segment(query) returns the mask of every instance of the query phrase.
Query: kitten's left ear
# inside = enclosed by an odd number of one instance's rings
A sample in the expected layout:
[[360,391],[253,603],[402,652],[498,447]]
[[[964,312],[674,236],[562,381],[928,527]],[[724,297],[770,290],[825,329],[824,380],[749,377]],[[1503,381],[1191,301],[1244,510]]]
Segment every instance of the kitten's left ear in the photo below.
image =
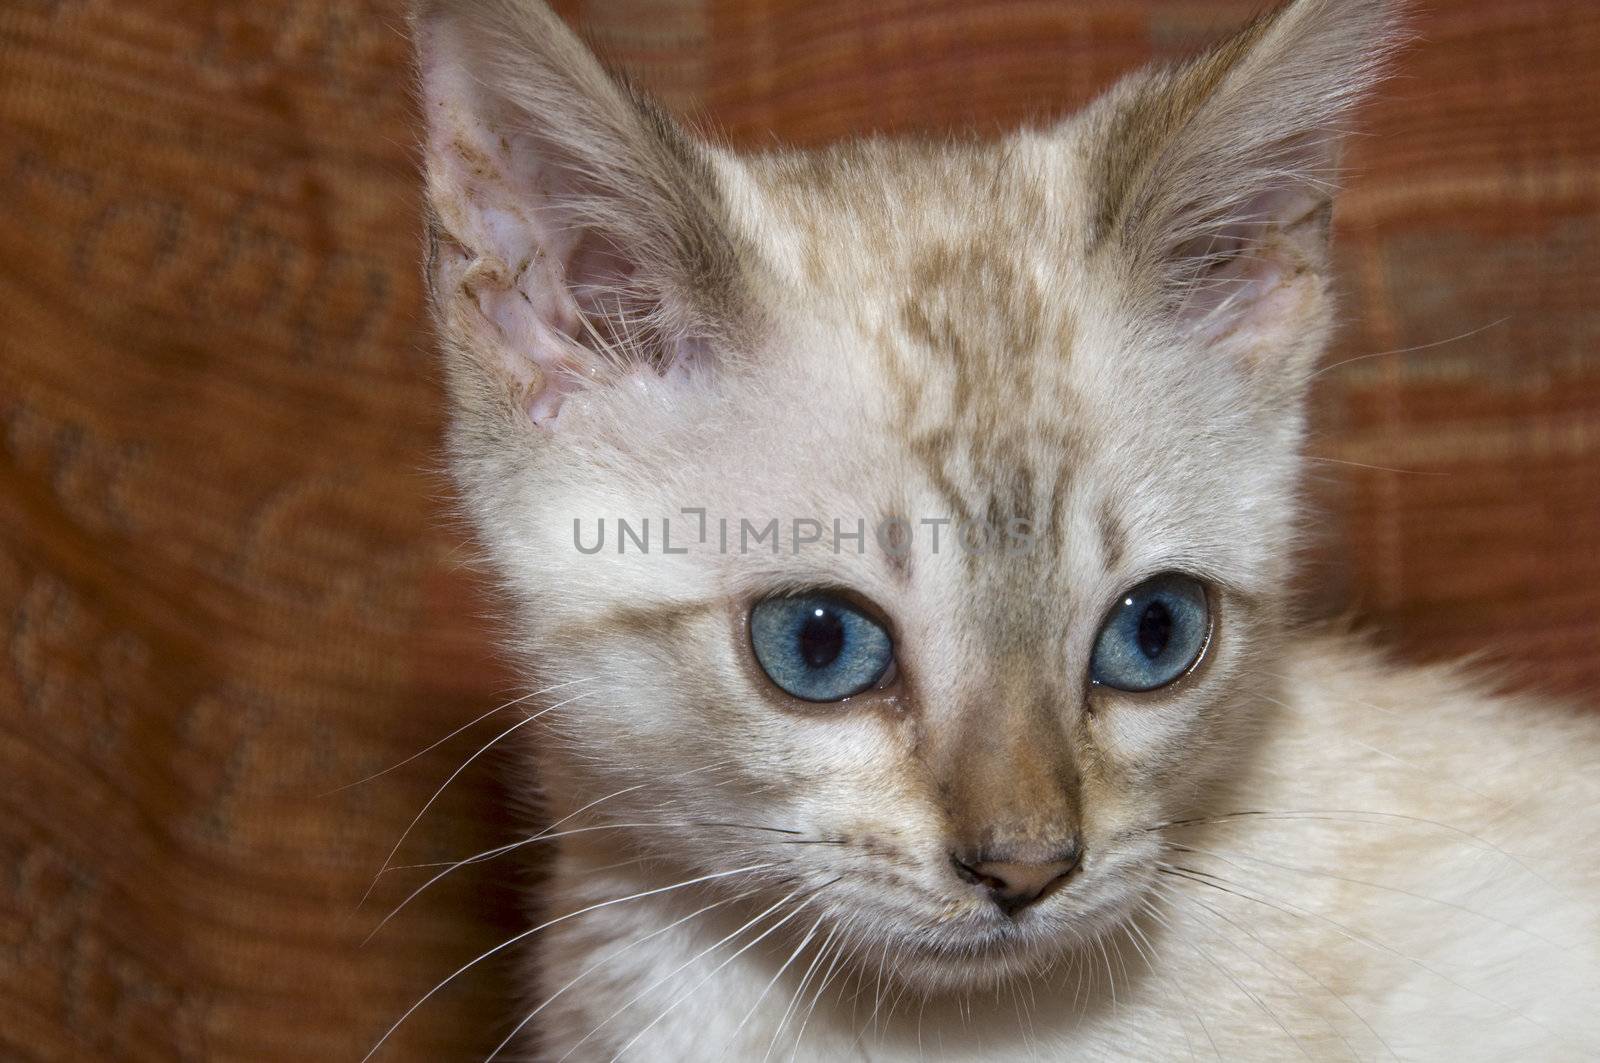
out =
[[1346,116],[1380,74],[1397,41],[1397,4],[1391,0],[1293,0],[1203,56],[1179,67],[1143,72],[1124,81],[1084,116],[1091,186],[1097,193],[1089,243],[1124,275],[1138,307],[1160,306],[1172,324],[1210,347],[1220,347],[1281,380],[1302,378],[1321,351],[1330,319],[1326,286],[1328,228]]

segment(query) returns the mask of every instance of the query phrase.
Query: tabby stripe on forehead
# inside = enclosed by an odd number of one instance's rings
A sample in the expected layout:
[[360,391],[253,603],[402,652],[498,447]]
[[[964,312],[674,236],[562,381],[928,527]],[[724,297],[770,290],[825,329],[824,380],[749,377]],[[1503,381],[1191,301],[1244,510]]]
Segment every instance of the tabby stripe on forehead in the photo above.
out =
[[1126,530],[1118,519],[1109,502],[1102,499],[1097,510],[1097,525],[1102,553],[1103,565],[1107,570],[1116,570],[1120,568],[1126,554],[1128,539]]
[[971,522],[972,511],[949,474],[949,460],[955,445],[955,437],[952,428],[943,427],[916,435],[908,441],[913,454],[918,459],[934,489],[938,492],[944,505],[958,522]]

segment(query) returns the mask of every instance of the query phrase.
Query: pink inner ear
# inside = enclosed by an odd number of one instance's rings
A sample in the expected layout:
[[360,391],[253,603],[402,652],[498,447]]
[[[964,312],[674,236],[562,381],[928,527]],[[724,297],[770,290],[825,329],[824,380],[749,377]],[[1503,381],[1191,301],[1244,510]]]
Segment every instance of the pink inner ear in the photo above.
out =
[[1197,252],[1206,256],[1219,256],[1202,269],[1188,282],[1179,311],[1180,319],[1204,340],[1214,340],[1245,326],[1265,308],[1262,304],[1283,281],[1287,270],[1271,247],[1238,239],[1220,237],[1208,242],[1209,250]]
[[1185,281],[1179,319],[1204,341],[1216,341],[1232,335],[1269,340],[1275,331],[1288,326],[1296,314],[1301,286],[1295,283],[1316,260],[1316,247],[1324,238],[1319,225],[1328,201],[1301,188],[1271,190],[1240,205],[1236,222],[1222,226],[1215,234],[1186,243],[1174,257],[1196,263],[1194,275]]
[[547,164],[540,143],[532,134],[503,132],[517,128],[516,118],[489,98],[468,71],[460,43],[446,27],[421,26],[424,102],[428,118],[428,188],[442,236],[432,278],[435,295],[485,365],[500,369],[508,390],[537,424],[553,420],[566,396],[601,369],[599,357],[581,343],[584,279],[572,273],[583,265],[584,230],[572,211],[563,209],[564,179],[559,167]]

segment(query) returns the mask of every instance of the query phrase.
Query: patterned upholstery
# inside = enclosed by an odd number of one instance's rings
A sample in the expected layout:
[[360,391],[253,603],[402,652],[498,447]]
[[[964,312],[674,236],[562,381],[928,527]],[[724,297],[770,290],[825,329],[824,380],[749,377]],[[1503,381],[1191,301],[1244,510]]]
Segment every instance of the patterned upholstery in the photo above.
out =
[[[439,978],[521,926],[527,868],[487,862],[444,880],[362,947],[362,938],[431,868],[391,873],[358,910],[367,881],[434,786],[498,731],[490,719],[379,780],[329,793],[412,753],[497,704],[511,682],[492,654],[492,626],[437,471],[438,379],[420,313],[415,138],[403,20],[396,1],[12,0],[0,7],[0,801],[0,1057],[32,1059],[358,1059],[382,1029]],[[1600,685],[1600,106],[1600,6],[1586,0],[1457,0],[1428,5],[1401,76],[1369,111],[1338,225],[1349,327],[1318,384],[1314,533],[1305,592],[1314,609],[1349,612],[1420,658],[1483,649],[1521,684],[1582,696]],[[1143,59],[1181,53],[1249,15],[1256,0],[575,0],[564,10],[679,111],[739,145],[814,144],[852,132],[998,128],[1067,111]],[[497,957],[428,1001],[385,1048],[383,1059],[476,1059],[504,1033],[512,966]],[[411,833],[396,863],[437,862],[496,845],[514,828],[502,776],[490,754],[465,771]]]

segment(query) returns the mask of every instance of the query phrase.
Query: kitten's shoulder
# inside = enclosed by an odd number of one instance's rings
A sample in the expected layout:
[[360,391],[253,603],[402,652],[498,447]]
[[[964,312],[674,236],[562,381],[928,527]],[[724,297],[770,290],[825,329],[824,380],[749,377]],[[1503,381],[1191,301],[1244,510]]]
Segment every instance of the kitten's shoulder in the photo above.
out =
[[1325,633],[1298,640],[1285,661],[1277,753],[1266,758],[1271,769],[1309,781],[1326,794],[1388,802],[1423,814],[1428,810],[1535,840],[1545,830],[1600,842],[1600,709],[1532,693],[1506,693],[1491,668],[1477,662],[1413,665],[1398,663],[1358,637]]
[[[1406,744],[1431,749],[1440,756],[1469,755],[1478,766],[1475,773],[1487,773],[1495,766],[1513,767],[1529,754],[1548,752],[1592,759],[1600,752],[1600,707],[1531,693],[1506,693],[1514,685],[1510,676],[1479,660],[1418,665],[1400,663],[1359,636],[1336,632],[1315,632],[1292,642],[1283,673],[1291,707],[1336,727],[1342,722],[1375,728]],[[1474,739],[1501,740],[1501,744],[1484,747]]]
[[1189,837],[1178,837],[1198,875],[1178,883],[1189,901],[1222,910],[1312,977],[1308,995],[1327,1004],[1326,1023],[1359,1014],[1363,1022],[1342,1032],[1355,1040],[1377,1034],[1401,1057],[1592,1059],[1600,1048],[1600,1021],[1592,1005],[1600,981],[1600,712],[1554,699],[1499,693],[1481,666],[1401,666],[1353,637],[1302,638],[1286,660],[1256,774]]

